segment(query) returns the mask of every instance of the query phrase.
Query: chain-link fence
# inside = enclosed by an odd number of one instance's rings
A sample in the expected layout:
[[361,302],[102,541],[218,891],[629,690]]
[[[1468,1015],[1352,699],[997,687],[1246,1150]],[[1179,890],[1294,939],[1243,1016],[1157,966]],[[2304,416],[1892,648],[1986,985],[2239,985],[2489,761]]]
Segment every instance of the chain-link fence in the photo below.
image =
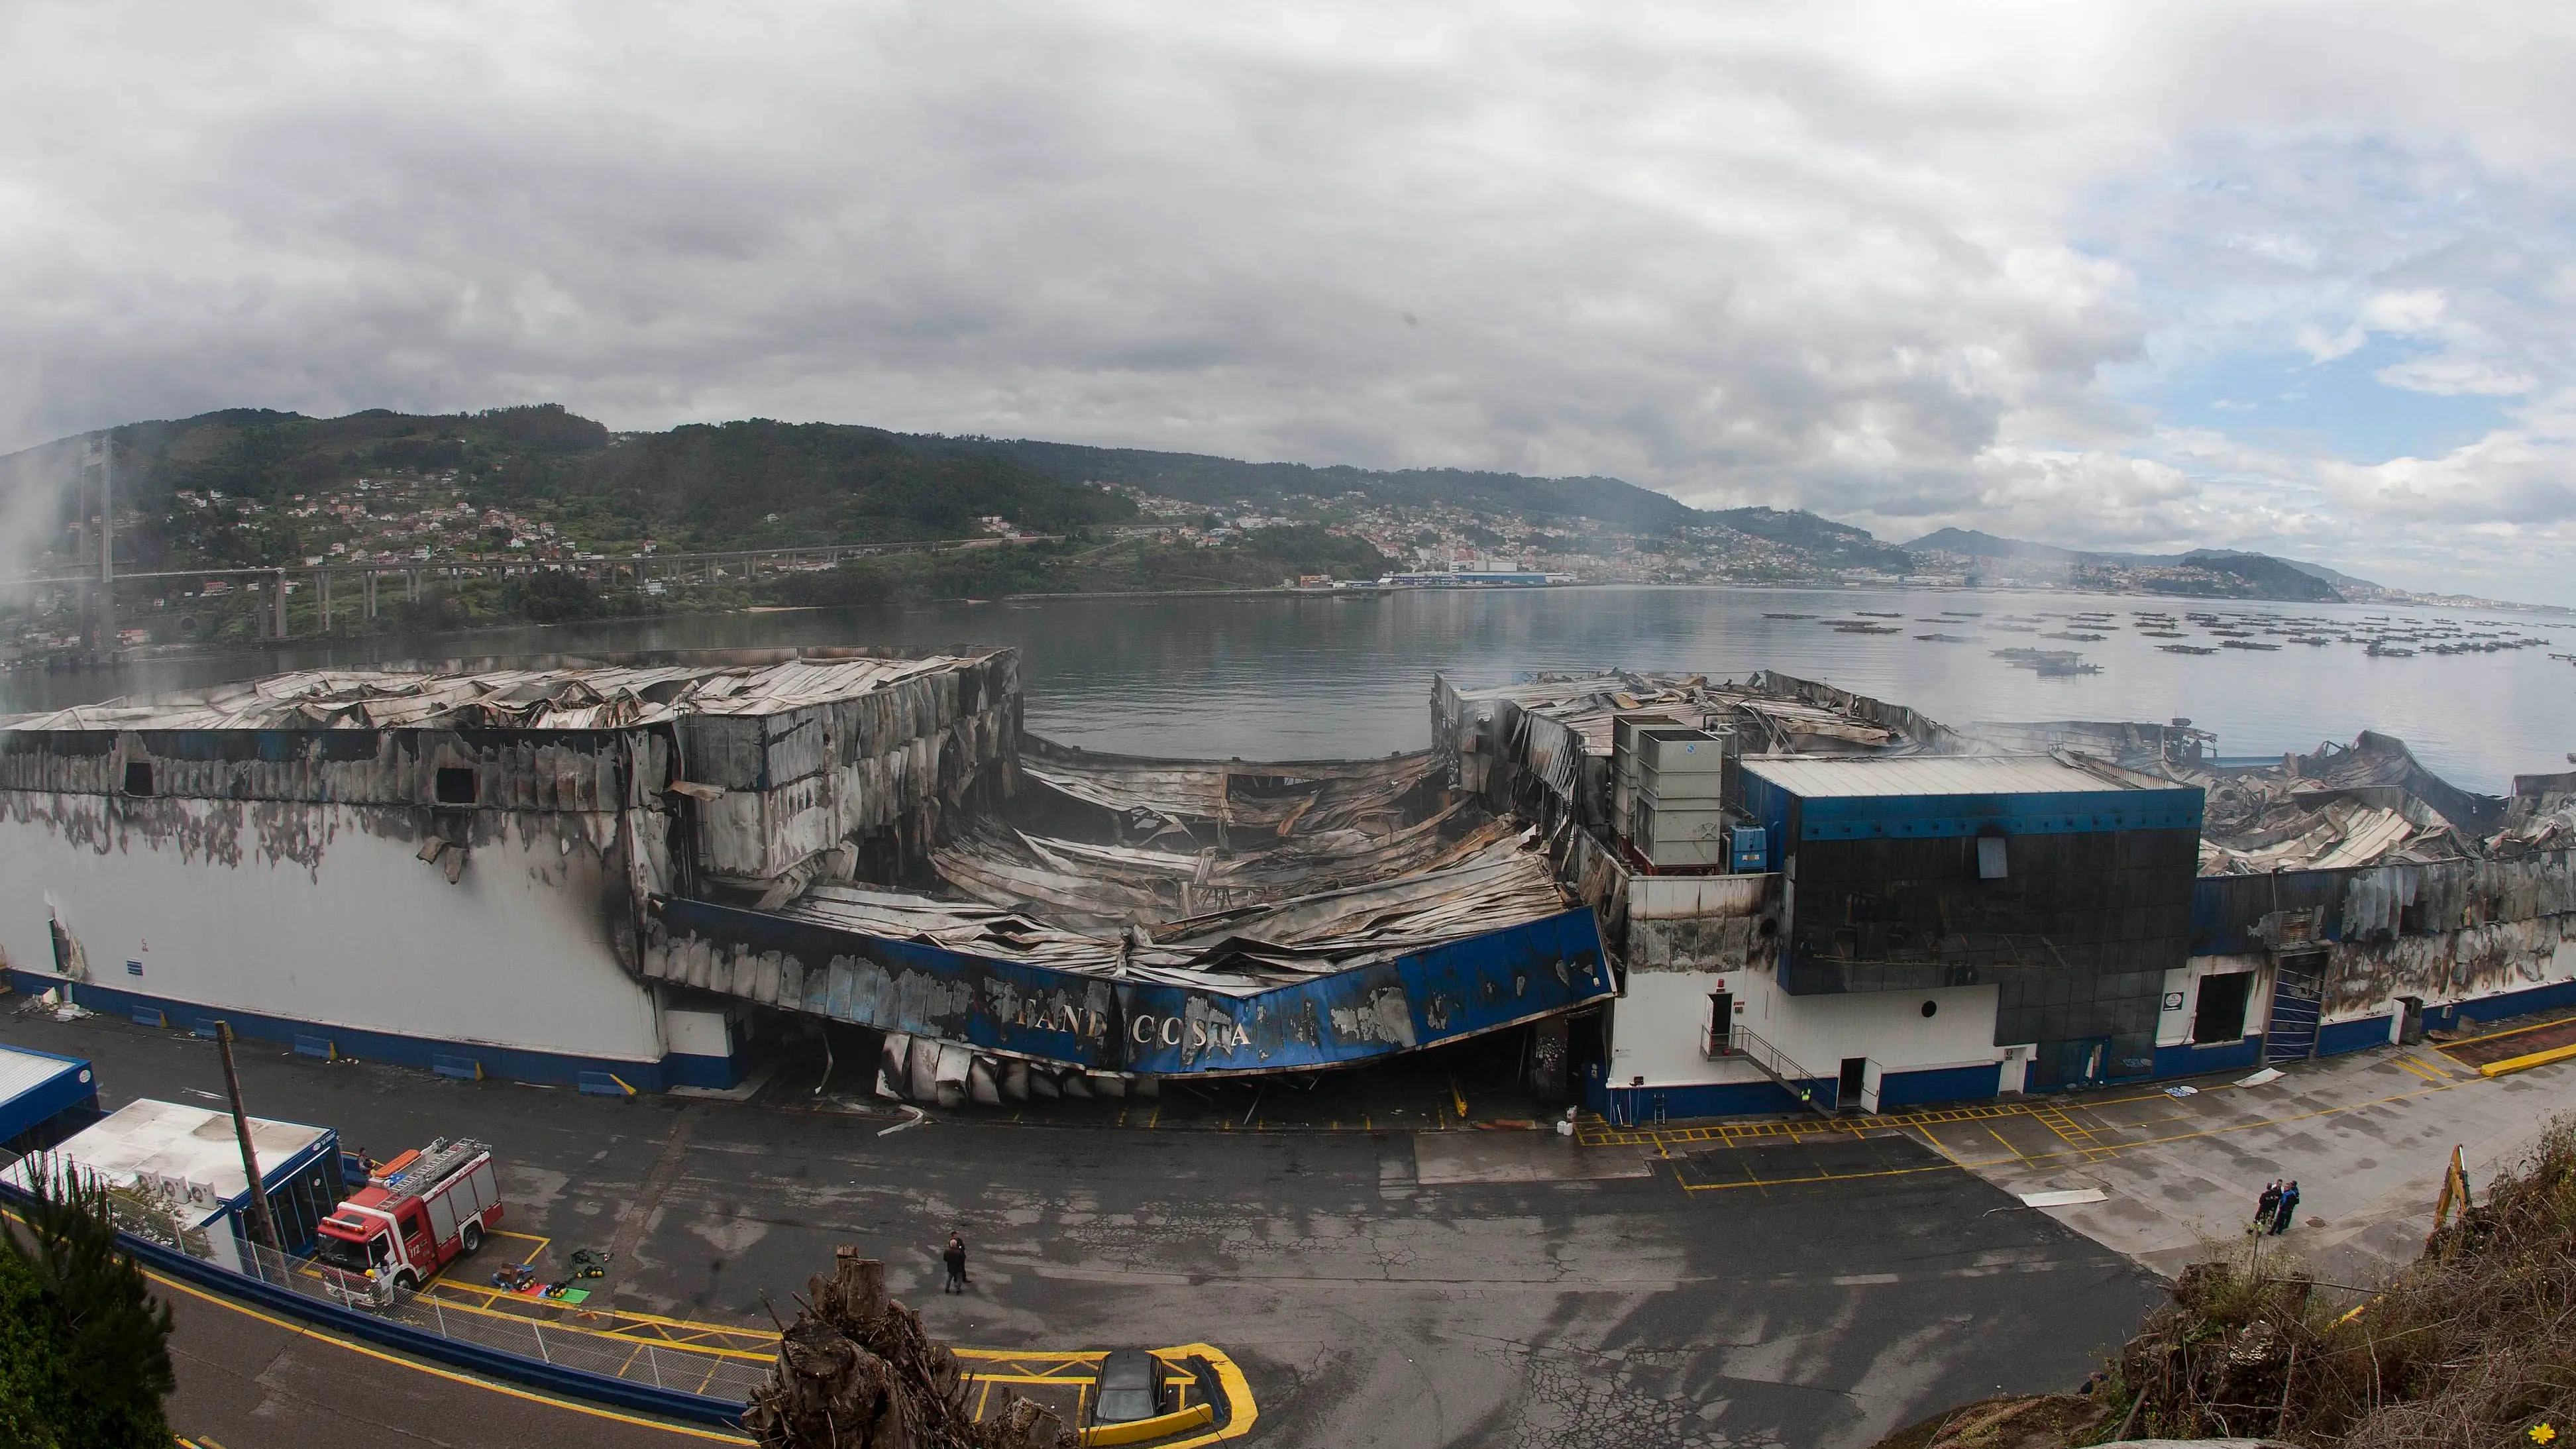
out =
[[746,1402],[769,1375],[769,1362],[543,1318],[546,1313],[579,1312],[547,1300],[502,1295],[484,1306],[447,1291],[414,1292],[381,1280],[368,1280],[256,1245],[242,1245],[242,1272],[279,1287],[447,1338],[555,1365],[734,1402]]

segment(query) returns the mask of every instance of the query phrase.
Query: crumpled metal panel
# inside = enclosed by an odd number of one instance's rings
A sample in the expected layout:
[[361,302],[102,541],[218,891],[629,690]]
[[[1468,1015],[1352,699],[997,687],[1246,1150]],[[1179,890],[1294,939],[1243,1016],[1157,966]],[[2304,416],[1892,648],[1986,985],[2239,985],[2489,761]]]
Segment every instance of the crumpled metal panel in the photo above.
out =
[[[888,939],[761,912],[680,899],[665,901],[647,933],[645,973],[893,1032],[1071,1066],[1157,1075],[1254,1074],[1344,1065],[1417,1049],[1588,1006],[1615,993],[1594,915],[1581,908],[1259,991],[1219,992],[1012,962],[920,942]],[[697,964],[711,957],[727,964],[703,973]]]

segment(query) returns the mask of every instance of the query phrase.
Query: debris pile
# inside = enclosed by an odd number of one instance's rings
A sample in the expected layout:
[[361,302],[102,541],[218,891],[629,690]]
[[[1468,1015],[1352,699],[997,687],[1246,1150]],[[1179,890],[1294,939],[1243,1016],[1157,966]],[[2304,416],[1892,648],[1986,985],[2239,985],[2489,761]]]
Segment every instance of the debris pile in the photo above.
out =
[[883,1263],[838,1248],[833,1279],[813,1278],[794,1324],[784,1329],[772,1380],[755,1395],[743,1425],[765,1449],[1073,1449],[1080,1435],[1060,1428],[1052,1411],[1003,1390],[999,1412],[979,1423],[969,1407],[966,1376],[950,1350],[929,1340],[915,1311],[886,1295]]

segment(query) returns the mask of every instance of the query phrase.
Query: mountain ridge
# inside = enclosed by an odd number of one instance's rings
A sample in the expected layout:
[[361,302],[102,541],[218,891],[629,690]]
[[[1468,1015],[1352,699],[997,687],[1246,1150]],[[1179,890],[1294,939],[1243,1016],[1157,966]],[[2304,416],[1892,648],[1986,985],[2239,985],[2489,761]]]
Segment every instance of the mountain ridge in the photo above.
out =
[[2168,555],[2074,549],[2028,540],[2006,538],[1981,531],[1949,527],[1921,536],[1901,545],[1910,552],[1940,553],[1973,558],[1996,558],[2067,566],[2071,569],[2110,567],[2157,569],[2206,569],[2285,584],[2290,591],[2282,596],[2294,599],[2327,597],[2285,581],[2272,565],[2318,583],[2338,601],[2350,593],[2379,594],[2389,592],[2383,585],[2324,566],[2249,550],[2206,548]]

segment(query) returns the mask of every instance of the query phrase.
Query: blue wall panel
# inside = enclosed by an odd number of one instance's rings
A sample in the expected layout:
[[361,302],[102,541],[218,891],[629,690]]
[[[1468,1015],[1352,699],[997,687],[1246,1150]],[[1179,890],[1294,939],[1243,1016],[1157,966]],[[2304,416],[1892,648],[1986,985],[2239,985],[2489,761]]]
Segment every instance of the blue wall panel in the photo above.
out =
[[2013,835],[2161,829],[2200,829],[2203,793],[2193,787],[2151,790],[1975,795],[1801,797],[1799,804],[1799,832],[1802,839],[1939,838],[1977,835],[1990,826]]
[[2383,1015],[2356,1020],[2324,1024],[2318,1028],[2316,1051],[2319,1056],[2335,1055],[2390,1044],[2392,1015]]
[[1159,1075],[1259,1073],[1348,1064],[1455,1040],[1606,999],[1615,993],[1593,912],[1583,908],[1247,995],[1147,982],[1122,982],[696,901],[672,900],[662,906],[662,920],[671,933],[780,953],[798,962],[806,1009],[887,1031],[909,1032],[1043,1061]]
[[2478,1024],[2576,1004],[2576,980],[2498,994],[2442,1007],[2428,1007],[2425,1017],[2428,1028],[2449,1031],[2474,1031]]
[[1927,1104],[1995,1098],[1999,1089],[2000,1063],[1983,1065],[1886,1074],[1881,1080],[1879,1105],[1882,1112]]
[[2153,1073],[2157,1077],[2180,1077],[2250,1069],[2259,1064],[2262,1038],[2259,1034],[2238,1041],[2209,1044],[2186,1044],[2156,1047]]
[[1656,1122],[1715,1117],[1788,1114],[1800,1110],[1798,1101],[1777,1083],[1766,1081],[1657,1087],[1588,1087],[1586,1104],[1615,1125],[1651,1125]]
[[27,1134],[48,1138],[57,1118],[64,1118],[67,1125],[86,1125],[84,1119],[95,1113],[97,1092],[96,1076],[87,1061],[12,1045],[12,1052],[57,1061],[60,1071],[0,1105],[0,1143],[7,1143]]
[[[223,1009],[87,983],[74,983],[70,988],[77,1003],[90,1010],[125,1015],[138,1007],[161,1010],[172,1030],[192,1031],[199,1021],[219,1019],[229,1022],[237,1038],[289,1046],[297,1036],[326,1036],[340,1056],[430,1070],[434,1056],[463,1056],[481,1061],[486,1076],[526,1082],[574,1084],[583,1070],[611,1071],[640,1091],[661,1090],[667,1082],[662,1063],[603,1059],[346,1028],[281,1017]],[[13,969],[10,974],[15,991],[32,994],[64,985],[56,976]]]

